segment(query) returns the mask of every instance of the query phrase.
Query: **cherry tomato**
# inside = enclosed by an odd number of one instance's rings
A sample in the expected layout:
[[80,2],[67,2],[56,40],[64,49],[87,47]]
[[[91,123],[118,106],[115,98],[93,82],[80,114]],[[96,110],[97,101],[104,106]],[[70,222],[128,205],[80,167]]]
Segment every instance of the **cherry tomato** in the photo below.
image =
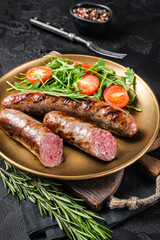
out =
[[105,101],[110,104],[116,106],[120,108],[122,108],[126,106],[129,100],[129,97],[127,91],[120,85],[111,85],[105,89],[103,95]]
[[79,65],[77,64],[81,64],[82,69],[85,70],[90,68],[91,67],[93,66],[86,64],[79,61],[74,60],[74,66]]
[[77,83],[79,90],[83,90],[79,92],[81,93],[79,94],[89,94],[87,95],[91,96],[95,93],[96,93],[99,87],[99,80],[96,76],[89,74],[84,75],[81,79],[79,79]]
[[36,66],[38,67],[34,67],[30,69],[26,72],[26,76],[28,80],[32,83],[34,83],[38,81],[40,81],[36,75],[41,75],[43,82],[44,82],[49,79],[50,76],[51,78],[52,72],[52,68],[45,66]]

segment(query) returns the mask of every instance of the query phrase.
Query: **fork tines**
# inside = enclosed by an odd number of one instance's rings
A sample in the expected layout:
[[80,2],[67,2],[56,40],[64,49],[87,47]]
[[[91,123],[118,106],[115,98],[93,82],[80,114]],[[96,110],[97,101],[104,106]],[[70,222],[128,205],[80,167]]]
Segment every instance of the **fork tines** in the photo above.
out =
[[127,57],[127,54],[112,52],[101,48],[94,44],[95,43],[90,42],[88,45],[89,48],[94,51],[102,55],[116,58],[123,59],[126,55]]

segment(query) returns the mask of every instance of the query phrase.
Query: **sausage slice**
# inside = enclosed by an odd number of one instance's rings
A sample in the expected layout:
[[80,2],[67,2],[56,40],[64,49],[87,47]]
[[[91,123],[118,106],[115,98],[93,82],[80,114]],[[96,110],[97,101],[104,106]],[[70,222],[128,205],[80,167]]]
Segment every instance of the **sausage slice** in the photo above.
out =
[[65,140],[71,144],[96,157],[102,160],[106,161],[110,161],[114,159],[116,155],[117,151],[117,143],[115,139],[110,132],[107,131],[99,128],[94,125],[90,123],[85,122],[77,118],[68,115],[63,112],[57,111],[53,111],[46,114],[43,121],[44,125],[52,130],[61,137]]
[[59,165],[62,161],[62,155],[63,151],[62,149],[63,145],[63,141],[60,137],[55,134],[41,123],[33,118],[17,110],[11,109],[5,109],[0,112],[0,128],[11,137],[13,138],[22,144],[28,149],[35,155],[36,155],[44,166],[49,167],[53,167]]

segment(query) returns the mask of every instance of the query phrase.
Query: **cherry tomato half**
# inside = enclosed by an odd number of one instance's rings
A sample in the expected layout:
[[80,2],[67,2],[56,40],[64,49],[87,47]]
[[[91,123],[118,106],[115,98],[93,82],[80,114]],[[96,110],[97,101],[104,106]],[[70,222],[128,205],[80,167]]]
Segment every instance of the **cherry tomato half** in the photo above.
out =
[[40,81],[36,75],[41,75],[43,82],[44,82],[49,79],[50,76],[51,78],[52,72],[52,68],[45,66],[36,66],[38,67],[34,67],[30,69],[26,72],[26,76],[28,80],[32,83],[34,83],[38,81]]
[[79,90],[83,90],[79,93],[82,94],[89,94],[87,95],[91,96],[95,93],[96,93],[99,87],[99,80],[96,76],[89,74],[84,75],[81,79],[79,79],[77,83]]
[[89,68],[93,66],[86,64],[79,61],[74,60],[74,66],[78,65],[79,64],[80,64],[83,70],[89,69]]
[[105,89],[103,95],[105,101],[110,104],[116,106],[120,108],[122,108],[126,106],[129,100],[129,97],[127,91],[120,85],[111,85]]

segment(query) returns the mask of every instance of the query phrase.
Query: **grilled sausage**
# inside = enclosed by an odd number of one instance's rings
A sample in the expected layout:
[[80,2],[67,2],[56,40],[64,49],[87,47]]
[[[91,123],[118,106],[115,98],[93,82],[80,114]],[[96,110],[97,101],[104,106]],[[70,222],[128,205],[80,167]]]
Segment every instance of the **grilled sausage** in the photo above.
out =
[[65,140],[71,144],[96,157],[102,160],[106,161],[110,161],[114,159],[116,155],[117,151],[117,143],[115,139],[110,132],[107,131],[97,127],[91,123],[87,123],[77,118],[68,115],[63,112],[57,111],[53,111],[46,114],[43,121],[44,125],[52,130],[61,137]]
[[63,140],[49,129],[43,125],[43,124],[29,116],[17,110],[11,109],[5,109],[0,112],[0,127],[3,131],[16,140],[22,144],[28,149],[35,155],[39,158],[43,165],[47,167],[53,167],[59,165],[62,161],[62,154]]
[[137,132],[138,128],[137,123],[134,117],[122,109],[112,106],[104,101],[100,101],[93,99],[85,101],[84,100],[77,102],[68,98],[57,97],[44,94],[43,92],[27,92],[25,93],[21,93],[9,96],[3,99],[2,104],[2,108],[12,108],[17,109],[30,115],[43,115],[53,110],[66,112],[67,114],[78,117],[95,124],[98,126],[122,136],[129,137],[133,136]]

